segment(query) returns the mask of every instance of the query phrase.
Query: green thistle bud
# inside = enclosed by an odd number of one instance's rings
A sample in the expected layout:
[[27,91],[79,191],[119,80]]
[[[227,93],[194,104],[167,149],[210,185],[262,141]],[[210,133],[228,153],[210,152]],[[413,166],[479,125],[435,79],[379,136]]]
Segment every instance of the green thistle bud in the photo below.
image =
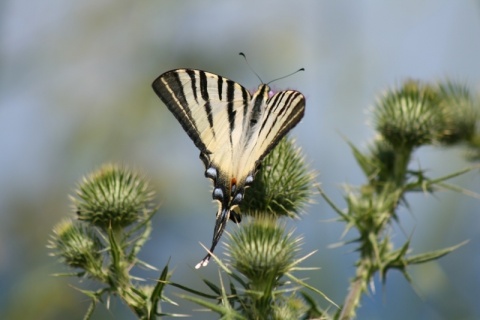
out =
[[237,232],[230,236],[230,242],[227,247],[232,266],[245,276],[257,287],[271,286],[272,282],[276,282],[281,276],[290,271],[295,266],[296,262],[294,258],[295,254],[298,250],[300,239],[292,237],[292,232],[285,234],[284,227],[278,226],[275,219],[267,216],[260,216],[241,227]]
[[95,270],[94,266],[101,262],[101,251],[103,247],[99,239],[92,230],[88,230],[83,226],[74,223],[70,220],[66,220],[57,224],[54,228],[52,238],[49,242],[48,248],[55,250],[51,255],[60,257],[61,261],[70,267],[75,268],[81,268],[87,270]]
[[249,213],[254,215],[260,212],[272,214],[278,216],[283,216],[294,217],[298,215],[303,207],[309,200],[312,194],[312,188],[315,176],[308,168],[302,155],[299,148],[297,148],[292,140],[286,139],[282,139],[279,143],[263,161],[255,177],[253,185],[246,190],[245,198],[241,204],[240,209],[243,213]]
[[427,85],[423,85],[418,82],[410,80],[406,82],[400,89],[388,91],[378,102],[374,111],[374,117],[377,129],[383,136],[387,140],[395,147],[411,149],[423,145],[432,143],[438,131],[441,124],[441,113],[438,108],[438,95],[435,89]]
[[448,82],[439,84],[438,88],[440,100],[440,108],[442,112],[443,125],[436,139],[441,143],[446,144],[452,144],[460,142],[470,141],[473,137],[475,133],[475,128],[478,117],[473,100],[467,88],[451,82]]
[[149,190],[148,184],[143,177],[138,174],[113,164],[109,164],[104,166],[89,176],[83,179],[76,192],[77,198],[72,198],[79,220],[88,222],[103,229],[125,227],[137,221],[142,221],[150,215],[153,210],[153,206],[151,202],[153,198],[153,192]]
[[302,319],[304,315],[307,310],[307,308],[301,299],[294,297],[296,296],[291,296],[281,303],[280,303],[273,308],[273,315],[272,319],[279,320]]

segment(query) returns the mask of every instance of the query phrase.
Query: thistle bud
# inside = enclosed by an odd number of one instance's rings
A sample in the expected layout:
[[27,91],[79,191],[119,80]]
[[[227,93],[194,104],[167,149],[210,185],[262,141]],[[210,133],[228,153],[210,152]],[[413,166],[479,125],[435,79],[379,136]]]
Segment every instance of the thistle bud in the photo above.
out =
[[265,216],[254,219],[230,236],[230,241],[227,246],[232,266],[237,270],[248,278],[254,285],[262,287],[262,284],[267,285],[273,281],[277,281],[281,276],[290,271],[296,264],[295,255],[298,250],[300,239],[292,237],[292,232],[286,234],[283,227],[278,225],[275,219]]
[[105,230],[110,226],[114,229],[127,226],[133,223],[142,221],[150,215],[153,209],[152,201],[153,197],[153,192],[149,190],[148,184],[143,177],[138,174],[116,165],[109,164],[104,166],[89,176],[83,179],[76,192],[77,197],[72,199],[79,220],[84,221],[101,228]]
[[64,220],[56,225],[53,230],[53,234],[49,243],[48,248],[55,250],[50,255],[60,257],[60,260],[71,268],[80,268],[86,270],[94,270],[93,266],[100,262],[101,262],[101,251],[103,247],[99,238],[95,235],[93,231],[88,229],[81,225],[73,223],[71,220]]

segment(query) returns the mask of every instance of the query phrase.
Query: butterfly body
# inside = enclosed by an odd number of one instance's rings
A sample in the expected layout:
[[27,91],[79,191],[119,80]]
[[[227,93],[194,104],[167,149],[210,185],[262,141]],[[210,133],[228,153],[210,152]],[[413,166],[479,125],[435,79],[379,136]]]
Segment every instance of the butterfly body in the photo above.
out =
[[242,201],[247,187],[253,182],[256,170],[261,161],[276,145],[300,120],[304,116],[305,98],[300,92],[291,90],[282,91],[272,95],[268,85],[262,83],[253,95],[238,83],[218,75],[199,70],[189,69],[175,69],[160,75],[153,83],[153,89],[177,119],[200,151],[200,156],[205,166],[205,176],[213,181],[214,186],[212,196],[219,204],[212,244],[209,253],[195,268],[207,265],[214,248],[220,239],[227,222],[232,217],[239,222],[241,216],[233,211]]

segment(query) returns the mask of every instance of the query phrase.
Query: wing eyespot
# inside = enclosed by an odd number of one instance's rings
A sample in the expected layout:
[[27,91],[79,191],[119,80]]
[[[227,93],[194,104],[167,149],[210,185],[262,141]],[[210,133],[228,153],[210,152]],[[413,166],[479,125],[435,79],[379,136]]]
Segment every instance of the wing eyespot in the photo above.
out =
[[216,200],[222,201],[224,197],[224,194],[221,188],[216,188],[213,190],[212,197],[215,201]]
[[239,205],[243,199],[243,193],[237,193],[231,203],[233,207],[233,205]]
[[217,178],[217,173],[218,175],[216,168],[212,167],[210,167],[205,171],[205,175],[208,179],[209,178],[213,180],[216,180]]

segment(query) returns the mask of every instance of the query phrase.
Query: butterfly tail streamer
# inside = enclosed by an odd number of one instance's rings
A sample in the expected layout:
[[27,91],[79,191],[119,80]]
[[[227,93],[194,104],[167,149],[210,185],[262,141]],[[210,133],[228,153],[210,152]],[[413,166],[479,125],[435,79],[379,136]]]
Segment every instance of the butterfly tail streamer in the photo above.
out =
[[195,267],[197,269],[207,266],[210,260],[212,254],[222,235],[225,229],[228,219],[229,221],[231,210],[227,207],[222,205],[217,214],[212,243],[208,253]]

